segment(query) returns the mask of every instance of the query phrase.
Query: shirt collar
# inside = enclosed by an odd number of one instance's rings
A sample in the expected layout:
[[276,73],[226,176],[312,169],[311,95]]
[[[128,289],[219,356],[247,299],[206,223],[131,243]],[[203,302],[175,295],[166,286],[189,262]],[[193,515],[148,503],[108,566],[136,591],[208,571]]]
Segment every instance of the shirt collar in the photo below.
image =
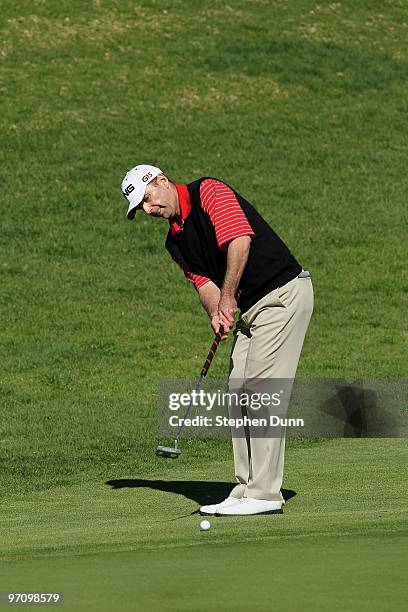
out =
[[184,222],[188,216],[191,209],[190,196],[186,185],[175,183],[177,191],[181,214],[181,220],[178,216],[170,220],[169,221],[171,234],[174,235],[182,231]]

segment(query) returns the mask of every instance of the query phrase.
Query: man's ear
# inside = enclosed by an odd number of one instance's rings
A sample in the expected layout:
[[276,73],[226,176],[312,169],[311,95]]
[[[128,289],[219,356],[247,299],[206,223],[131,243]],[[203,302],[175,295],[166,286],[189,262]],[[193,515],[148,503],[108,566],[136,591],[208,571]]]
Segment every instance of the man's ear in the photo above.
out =
[[157,177],[157,184],[163,187],[166,187],[169,183],[169,181],[166,175],[162,174],[159,174]]

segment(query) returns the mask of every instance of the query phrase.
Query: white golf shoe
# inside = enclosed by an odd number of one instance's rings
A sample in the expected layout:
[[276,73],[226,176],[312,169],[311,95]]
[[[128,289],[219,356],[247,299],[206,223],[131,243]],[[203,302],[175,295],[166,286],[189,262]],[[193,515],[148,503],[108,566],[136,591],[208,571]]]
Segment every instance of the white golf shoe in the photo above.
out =
[[232,516],[266,514],[276,514],[283,513],[283,506],[285,502],[282,500],[277,501],[263,500],[247,497],[243,497],[235,504],[222,507],[219,505],[216,510],[215,515],[218,516]]
[[241,499],[230,496],[223,501],[216,504],[202,506],[199,511],[201,515],[212,515],[217,514],[218,510],[222,510],[231,507],[241,501]]

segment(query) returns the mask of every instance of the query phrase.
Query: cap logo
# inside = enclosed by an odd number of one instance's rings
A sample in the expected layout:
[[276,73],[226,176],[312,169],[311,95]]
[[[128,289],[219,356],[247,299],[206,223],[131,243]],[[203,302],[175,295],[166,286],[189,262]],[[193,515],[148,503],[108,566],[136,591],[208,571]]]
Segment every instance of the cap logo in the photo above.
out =
[[153,173],[149,172],[147,174],[142,177],[142,181],[145,182],[147,182],[151,177],[152,179],[152,174]]
[[133,185],[131,184],[129,184],[124,191],[124,195],[127,196],[135,189]]

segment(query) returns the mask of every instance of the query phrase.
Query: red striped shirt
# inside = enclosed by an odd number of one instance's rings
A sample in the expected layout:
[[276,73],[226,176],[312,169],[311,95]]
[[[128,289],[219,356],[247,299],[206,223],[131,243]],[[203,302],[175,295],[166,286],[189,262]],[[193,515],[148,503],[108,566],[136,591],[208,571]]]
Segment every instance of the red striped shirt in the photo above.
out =
[[[215,179],[205,179],[200,186],[200,197],[203,210],[208,214],[214,226],[218,247],[222,250],[226,251],[230,242],[236,238],[244,235],[253,236],[255,235],[233,192],[228,186]],[[191,210],[191,205],[187,186],[175,183],[178,194],[182,219],[174,219],[170,221],[170,230],[172,234],[182,231],[184,222]],[[200,276],[189,271],[183,263],[176,259],[176,263],[181,267],[188,280],[192,282],[197,290],[211,279]]]

